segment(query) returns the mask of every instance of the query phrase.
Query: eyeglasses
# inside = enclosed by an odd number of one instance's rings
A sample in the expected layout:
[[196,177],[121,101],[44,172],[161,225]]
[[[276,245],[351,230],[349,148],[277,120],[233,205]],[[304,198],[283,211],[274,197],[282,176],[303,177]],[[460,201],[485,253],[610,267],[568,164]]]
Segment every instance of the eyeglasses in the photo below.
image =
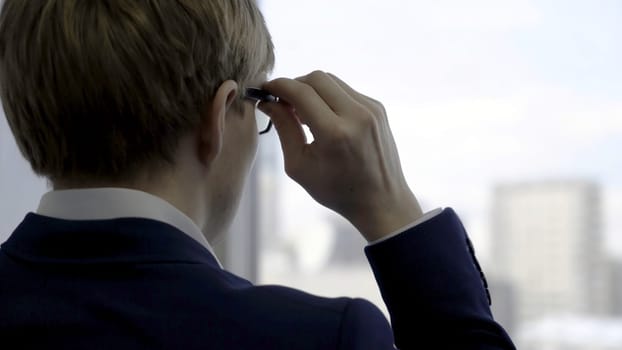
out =
[[[256,88],[246,88],[244,97],[251,100],[255,101],[255,107],[257,107],[259,103],[264,102],[278,102],[279,99],[271,94],[265,90],[260,89]],[[272,122],[268,116],[261,111],[257,111],[256,116],[257,126],[260,135],[267,133],[271,130],[272,126]]]

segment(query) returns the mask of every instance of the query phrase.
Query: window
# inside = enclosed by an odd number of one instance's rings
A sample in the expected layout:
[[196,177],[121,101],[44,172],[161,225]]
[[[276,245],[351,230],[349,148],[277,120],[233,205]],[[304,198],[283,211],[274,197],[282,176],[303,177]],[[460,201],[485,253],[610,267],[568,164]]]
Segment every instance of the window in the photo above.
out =
[[[597,330],[615,328],[622,335],[620,305],[622,296],[619,261],[622,253],[622,158],[617,155],[622,146],[622,50],[618,44],[622,6],[614,0],[597,2],[563,1],[401,1],[319,0],[314,2],[265,0],[261,3],[277,49],[276,76],[294,77],[319,69],[337,74],[356,89],[385,103],[408,181],[426,210],[447,206],[455,207],[469,232],[492,286],[494,313],[520,344],[536,349],[545,344],[567,344],[554,331],[539,332],[551,322],[557,328],[571,330],[579,319],[595,325],[577,342],[594,345],[594,338],[608,338]],[[259,169],[260,198],[271,197],[269,208],[259,206],[262,220],[259,283],[281,283],[328,296],[363,296],[383,306],[362,251],[365,243],[348,223],[318,205],[284,174],[275,133],[261,144]]]

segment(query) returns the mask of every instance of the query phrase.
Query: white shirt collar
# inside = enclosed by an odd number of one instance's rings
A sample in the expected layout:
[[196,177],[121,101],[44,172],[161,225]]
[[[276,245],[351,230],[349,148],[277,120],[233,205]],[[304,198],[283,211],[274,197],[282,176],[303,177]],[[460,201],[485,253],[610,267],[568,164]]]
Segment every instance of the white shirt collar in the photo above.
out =
[[37,213],[45,216],[68,220],[101,220],[130,217],[152,219],[172,225],[198,242],[203,246],[218,260],[211,246],[199,228],[191,219],[178,209],[163,199],[145,192],[122,188],[90,188],[88,189],[77,189],[50,191],[42,196]]

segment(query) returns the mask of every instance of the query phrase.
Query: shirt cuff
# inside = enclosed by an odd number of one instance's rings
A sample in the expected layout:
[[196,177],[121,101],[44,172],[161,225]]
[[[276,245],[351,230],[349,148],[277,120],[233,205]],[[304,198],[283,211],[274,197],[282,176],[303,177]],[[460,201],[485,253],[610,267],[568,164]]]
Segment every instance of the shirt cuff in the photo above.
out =
[[368,246],[371,246],[380,243],[398,235],[437,216],[443,211],[443,208],[438,208],[428,212],[421,217],[415,221],[409,224],[404,226],[397,230],[384,237],[374,241],[369,242]]

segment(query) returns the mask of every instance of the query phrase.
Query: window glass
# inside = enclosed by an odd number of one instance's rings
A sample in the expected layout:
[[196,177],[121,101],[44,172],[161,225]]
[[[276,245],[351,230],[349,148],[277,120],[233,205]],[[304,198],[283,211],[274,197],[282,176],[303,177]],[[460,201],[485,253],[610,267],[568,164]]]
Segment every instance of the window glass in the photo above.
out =
[[[385,103],[409,183],[426,210],[452,206],[463,219],[491,285],[495,315],[524,348],[542,349],[547,344],[563,344],[574,333],[576,344],[619,344],[622,285],[620,257],[622,253],[622,137],[622,50],[618,38],[622,28],[622,4],[618,1],[572,1],[476,0],[406,1],[394,0],[292,1],[265,0],[261,3],[278,52],[274,76],[294,77],[319,69],[337,74],[356,89]],[[279,147],[274,133],[262,140],[260,156],[262,193],[270,201],[258,208],[263,219],[260,261],[260,282],[285,284],[324,295],[364,296],[384,307],[362,251],[365,243],[348,223],[318,205],[283,173]]]
[[37,207],[40,197],[46,190],[46,182],[33,174],[29,165],[21,155],[8,126],[6,119],[2,110],[0,108],[0,243],[4,242],[15,228],[25,216],[26,212],[35,211]]

